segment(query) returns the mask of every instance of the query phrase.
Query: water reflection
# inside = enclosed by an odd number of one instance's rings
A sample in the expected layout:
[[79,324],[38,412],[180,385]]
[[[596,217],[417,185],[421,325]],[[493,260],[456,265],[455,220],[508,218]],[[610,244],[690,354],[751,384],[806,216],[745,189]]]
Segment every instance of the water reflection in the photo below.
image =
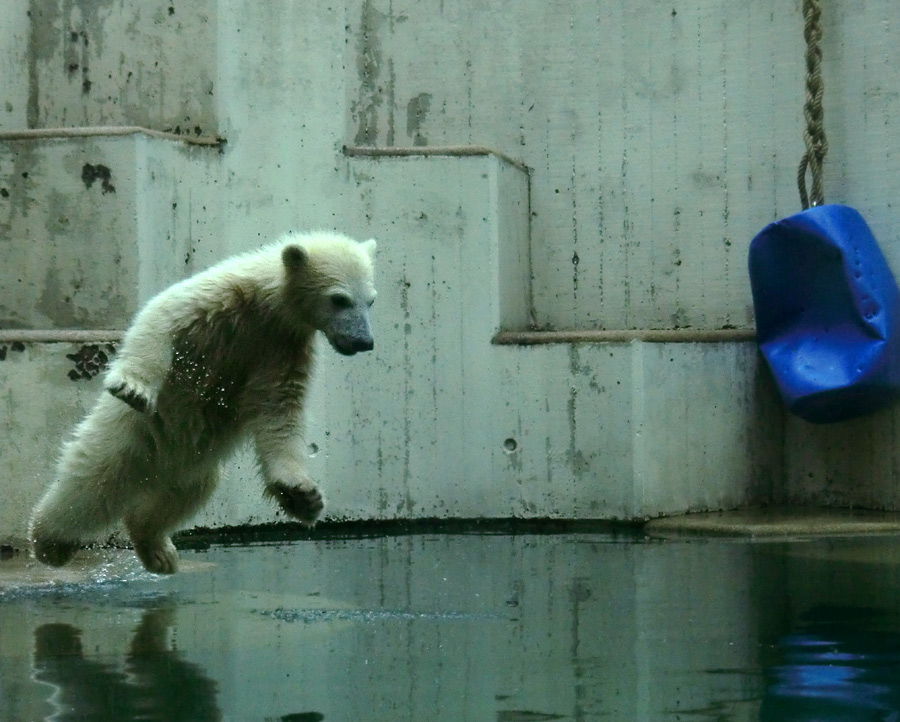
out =
[[31,583],[31,568],[23,566],[19,585],[0,592],[0,722],[31,720],[254,720],[258,722],[320,722],[324,719],[375,722],[547,722],[552,720],[662,722],[716,720],[720,722],[900,721],[900,538],[747,544],[730,540],[658,541],[594,535],[423,535],[219,546],[184,552],[186,572],[166,580],[116,567],[84,582]]
[[775,657],[766,668],[767,689],[760,711],[761,722],[807,722],[870,721],[887,722],[900,720],[900,633],[884,626],[891,621],[886,613],[874,609],[820,606],[804,614],[796,630],[780,639],[775,648]]
[[34,632],[34,678],[55,688],[47,700],[54,710],[49,720],[71,722],[82,720],[94,722],[140,720],[208,722],[223,719],[216,701],[217,686],[198,666],[184,660],[168,643],[169,630],[173,625],[173,610],[169,608],[146,609],[136,628],[123,665],[116,659],[95,658],[85,654],[81,639],[81,630],[69,624],[55,623],[40,625]]

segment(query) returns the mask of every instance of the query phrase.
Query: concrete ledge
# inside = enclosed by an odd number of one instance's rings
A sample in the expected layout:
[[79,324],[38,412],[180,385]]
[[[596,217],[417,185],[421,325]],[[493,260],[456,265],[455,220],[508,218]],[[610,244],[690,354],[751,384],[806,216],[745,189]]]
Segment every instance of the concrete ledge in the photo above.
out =
[[870,510],[780,507],[768,507],[718,512],[698,513],[659,518],[648,521],[643,529],[651,536],[696,535],[744,537],[777,539],[803,537],[900,534],[900,513]]
[[530,169],[522,162],[500,151],[485,146],[473,145],[462,145],[458,146],[425,146],[391,147],[343,146],[343,154],[349,157],[387,158],[420,157],[430,156],[441,157],[455,157],[494,156],[528,174]]
[[192,135],[161,131],[138,126],[90,126],[88,127],[72,127],[28,129],[9,131],[0,131],[0,141],[20,141],[35,140],[125,136],[139,134],[153,138],[196,145],[219,147],[226,143],[225,138],[200,135]]
[[50,329],[49,329],[0,329],[0,344],[13,343],[92,343],[119,342],[124,334],[123,330]]
[[549,331],[502,331],[493,336],[492,343],[496,345],[517,345],[522,346],[548,344],[598,343],[626,343],[634,340],[655,343],[715,343],[753,341],[757,338],[755,329],[622,329],[620,330],[571,330]]

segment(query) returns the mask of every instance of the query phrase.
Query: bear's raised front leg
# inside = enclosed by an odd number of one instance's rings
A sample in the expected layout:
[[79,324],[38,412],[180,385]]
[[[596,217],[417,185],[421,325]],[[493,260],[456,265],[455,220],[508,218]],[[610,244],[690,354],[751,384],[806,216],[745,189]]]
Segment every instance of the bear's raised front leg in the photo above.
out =
[[[324,502],[321,492],[304,471],[303,443],[300,432],[301,418],[299,410],[288,404],[273,404],[253,422],[251,428],[265,486],[264,492],[266,496],[273,499],[289,515],[306,525],[313,525],[320,515],[324,507]],[[281,413],[274,412],[280,409]]]
[[185,300],[172,288],[151,301],[138,315],[126,333],[104,380],[104,387],[115,397],[142,413],[155,411],[158,394],[172,365],[173,349],[173,338],[180,324],[178,312]]

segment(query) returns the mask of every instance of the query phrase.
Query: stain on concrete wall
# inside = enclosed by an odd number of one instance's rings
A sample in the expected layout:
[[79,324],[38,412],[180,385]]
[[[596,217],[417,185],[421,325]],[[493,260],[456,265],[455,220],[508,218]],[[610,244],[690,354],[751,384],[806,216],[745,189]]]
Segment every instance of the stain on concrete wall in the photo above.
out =
[[[357,48],[356,66],[359,85],[357,97],[350,107],[356,126],[354,144],[363,146],[375,144],[379,137],[379,115],[386,102],[386,97],[392,94],[392,82],[386,89],[384,85],[384,61],[380,44],[380,35],[385,24],[386,15],[378,11],[371,0],[365,0],[362,5],[356,44]],[[393,136],[392,123],[387,123],[387,145],[393,145]],[[394,103],[391,96],[388,103]]]
[[6,360],[8,351],[11,351],[15,353],[19,353],[24,352],[25,348],[24,343],[20,342],[14,342],[8,345],[0,345],[0,361]]
[[115,193],[115,188],[111,181],[112,175],[111,170],[106,166],[102,164],[95,164],[85,163],[82,168],[81,179],[89,190],[93,185],[94,181],[98,181],[103,193]]
[[419,93],[410,100],[407,105],[407,113],[406,134],[411,140],[413,146],[424,146],[428,145],[428,140],[424,133],[424,124],[431,106],[432,95],[429,93]]
[[66,358],[73,362],[73,368],[69,370],[67,376],[71,381],[89,380],[100,374],[107,368],[109,360],[116,350],[114,344],[87,344],[82,346],[74,353],[66,354]]
[[[7,194],[0,194],[0,242],[5,262],[0,265],[0,328],[122,328],[136,309],[138,278],[135,248],[135,137],[121,137],[100,141],[91,138],[71,139],[64,143],[54,142],[13,141],[0,144],[0,186]],[[116,192],[118,185],[133,192]]]

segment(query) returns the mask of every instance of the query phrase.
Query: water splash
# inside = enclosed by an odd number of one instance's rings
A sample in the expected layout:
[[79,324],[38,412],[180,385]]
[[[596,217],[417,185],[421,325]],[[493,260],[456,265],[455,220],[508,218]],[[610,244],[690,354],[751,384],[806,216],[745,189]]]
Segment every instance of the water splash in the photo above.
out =
[[129,606],[142,606],[146,603],[153,603],[170,594],[165,585],[167,579],[147,572],[130,554],[107,552],[99,559],[98,563],[88,568],[51,569],[32,561],[14,570],[5,578],[0,578],[0,602],[28,599],[54,598],[89,599],[94,603],[123,603],[123,592],[128,592]]

